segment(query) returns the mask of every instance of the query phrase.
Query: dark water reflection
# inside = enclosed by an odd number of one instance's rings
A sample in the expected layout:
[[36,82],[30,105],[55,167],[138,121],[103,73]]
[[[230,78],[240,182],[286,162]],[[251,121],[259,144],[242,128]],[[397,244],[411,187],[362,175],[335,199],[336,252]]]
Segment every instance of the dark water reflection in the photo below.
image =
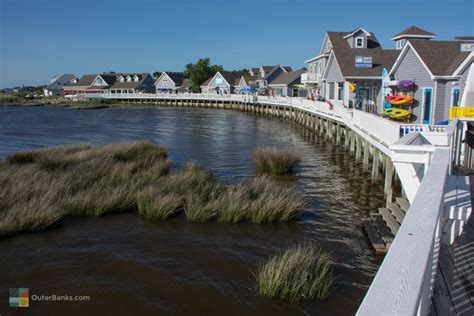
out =
[[[297,223],[268,225],[189,224],[181,217],[158,223],[149,223],[132,214],[92,218],[66,218],[60,227],[43,232],[20,235],[0,242],[0,311],[2,315],[16,311],[7,307],[8,287],[30,287],[30,294],[91,295],[91,302],[30,302],[29,312],[76,315],[93,314],[176,314],[225,315],[300,314],[337,315],[354,314],[378,266],[360,228],[362,217],[383,204],[383,183],[372,184],[369,178],[345,151],[295,124],[280,120],[221,110],[167,108],[113,109],[82,111],[60,108],[37,107],[33,108],[0,108],[0,158],[18,150],[70,143],[106,144],[113,142],[146,139],[168,147],[171,159],[177,167],[192,159],[210,170],[223,181],[231,183],[253,176],[255,165],[251,158],[252,152],[258,146],[275,146],[290,149],[303,157],[295,178],[283,180],[288,185],[295,185],[309,203],[304,218]],[[337,290],[323,303],[315,302],[292,305],[261,298],[255,295],[252,272],[261,261],[282,247],[305,239],[314,240],[323,248],[332,252],[339,278]]]

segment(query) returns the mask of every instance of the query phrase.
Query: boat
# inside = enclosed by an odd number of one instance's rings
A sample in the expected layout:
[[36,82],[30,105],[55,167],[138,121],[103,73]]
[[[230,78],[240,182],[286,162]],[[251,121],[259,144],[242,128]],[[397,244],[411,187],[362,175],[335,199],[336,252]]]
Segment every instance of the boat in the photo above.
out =
[[387,96],[385,99],[387,102],[393,105],[402,105],[410,103],[413,101],[413,97],[412,96],[404,95],[390,95],[392,96]]
[[411,80],[399,80],[398,83],[398,88],[408,88],[414,86],[415,82]]
[[383,111],[384,115],[385,115],[392,119],[401,119],[410,117],[411,113],[411,111],[402,109],[394,108],[389,108],[391,109],[386,109]]

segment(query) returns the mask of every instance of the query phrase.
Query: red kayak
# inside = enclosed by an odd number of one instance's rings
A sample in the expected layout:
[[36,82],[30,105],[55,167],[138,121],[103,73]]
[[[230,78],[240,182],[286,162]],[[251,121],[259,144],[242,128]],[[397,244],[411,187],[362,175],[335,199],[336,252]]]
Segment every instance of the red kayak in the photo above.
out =
[[410,103],[413,101],[413,97],[412,96],[404,95],[394,95],[390,96],[387,96],[385,99],[387,102],[393,105],[401,105],[405,104]]

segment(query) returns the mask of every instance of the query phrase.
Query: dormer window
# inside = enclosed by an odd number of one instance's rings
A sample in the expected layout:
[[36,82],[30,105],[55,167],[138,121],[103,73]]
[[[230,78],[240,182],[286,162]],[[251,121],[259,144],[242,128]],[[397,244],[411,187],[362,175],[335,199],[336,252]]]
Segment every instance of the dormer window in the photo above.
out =
[[139,82],[139,78],[136,74],[133,79],[134,82]]
[[364,48],[364,38],[362,37],[357,37],[355,40],[355,47],[358,48]]
[[124,77],[123,76],[119,76],[119,80],[118,78],[119,82],[124,82]]
[[127,82],[131,82],[132,80],[133,79],[129,76],[127,76],[126,79]]

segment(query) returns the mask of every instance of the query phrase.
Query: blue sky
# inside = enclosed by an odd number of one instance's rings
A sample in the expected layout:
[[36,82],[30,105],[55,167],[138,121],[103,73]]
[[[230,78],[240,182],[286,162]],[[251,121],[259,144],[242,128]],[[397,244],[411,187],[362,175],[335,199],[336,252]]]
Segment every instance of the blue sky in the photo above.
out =
[[388,1],[372,0],[344,1],[264,0],[242,0],[236,1],[214,0],[155,1],[129,0],[0,0],[0,87],[9,87],[19,85],[38,85],[47,83],[51,76],[60,73],[73,73],[77,75],[107,71],[128,72],[153,72],[157,70],[182,71],[185,64],[196,60],[201,57],[210,57],[213,63],[221,64],[228,70],[267,64],[285,64],[297,68],[305,66],[304,61],[317,53],[325,30],[348,31],[360,26],[375,33],[385,48],[394,48],[390,37],[410,25],[416,25],[437,34],[437,39],[444,40],[460,35],[474,35],[474,0],[408,0]]

